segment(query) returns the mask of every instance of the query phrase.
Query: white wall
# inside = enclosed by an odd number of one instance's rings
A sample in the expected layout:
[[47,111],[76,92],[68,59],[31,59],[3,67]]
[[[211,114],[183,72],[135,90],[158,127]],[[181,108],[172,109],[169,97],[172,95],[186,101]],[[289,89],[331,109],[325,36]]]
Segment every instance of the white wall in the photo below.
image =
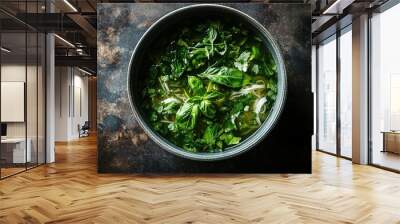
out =
[[25,82],[7,82],[1,81],[1,109],[2,107],[1,114],[1,122],[24,122],[25,120],[24,116],[25,100]]
[[77,129],[78,124],[82,126],[86,120],[87,122],[88,120],[88,77],[86,76],[82,76],[82,72],[77,75],[76,74],[77,69],[76,71],[75,69],[74,81],[73,86],[74,84],[74,107],[72,110],[73,114],[71,135],[75,138],[77,138],[79,134],[78,131],[78,127]]
[[[3,64],[1,67],[1,81],[4,82],[11,82],[15,81],[20,82],[25,82],[25,73],[26,75],[25,68],[26,70],[25,65],[15,64]],[[20,122],[14,123],[15,122],[11,123],[8,123],[8,134],[13,136],[14,137],[24,137],[25,135],[25,127],[24,122]],[[6,108],[1,108],[2,110],[6,110]]]
[[[37,118],[36,111],[37,104],[36,81],[32,76],[32,75],[36,77],[36,66],[29,66],[25,67],[25,64],[3,64],[1,67],[1,81],[7,82],[8,81],[26,82],[26,70],[28,73],[27,102],[28,137],[30,137],[29,135],[34,132],[36,137],[36,123]],[[25,137],[25,122],[7,122],[7,133],[8,137]],[[2,110],[7,110],[7,108],[2,108]]]
[[70,67],[56,67],[55,98],[55,141],[67,141],[79,138],[78,125],[83,125],[85,121],[88,121],[88,78],[81,72],[78,69]]
[[[46,129],[46,163],[50,163],[55,162],[55,143],[54,145],[55,139],[55,43],[54,34],[50,33],[46,35],[46,75],[45,79],[46,85]],[[50,2],[50,1],[45,2],[50,10],[50,12],[54,10],[54,8]]]
[[317,114],[316,105],[317,101],[316,100],[316,68],[316,46],[314,45],[312,45],[312,88],[314,105],[313,112],[314,113],[313,120],[313,127],[312,144],[312,150],[316,150],[316,112]]
[[[26,70],[25,65],[20,64],[5,64],[1,66],[1,81],[14,81],[25,82],[25,73],[26,75],[25,68]],[[7,137],[25,137],[25,122],[10,122],[12,123],[7,123]],[[4,110],[7,108],[2,108],[0,109]]]
[[[12,138],[25,138],[25,134],[29,140],[32,153],[32,161],[35,162],[37,157],[40,163],[44,163],[44,151],[45,146],[44,137],[45,133],[44,128],[45,123],[44,118],[44,94],[45,90],[43,88],[44,84],[42,68],[41,66],[37,67],[32,65],[25,66],[25,63],[7,63],[1,65],[1,82],[24,82],[26,86],[26,107],[24,103],[21,113],[26,113],[26,120],[21,122],[7,122],[7,137]],[[2,111],[7,110],[13,110],[10,108],[1,108]],[[38,152],[40,156],[36,156]],[[14,111],[7,111],[12,113]],[[7,97],[6,95],[1,97]]]
[[55,70],[55,114],[55,141],[68,141],[69,123],[68,125],[69,109],[69,94],[68,96],[70,80],[69,73],[69,67],[56,67]]

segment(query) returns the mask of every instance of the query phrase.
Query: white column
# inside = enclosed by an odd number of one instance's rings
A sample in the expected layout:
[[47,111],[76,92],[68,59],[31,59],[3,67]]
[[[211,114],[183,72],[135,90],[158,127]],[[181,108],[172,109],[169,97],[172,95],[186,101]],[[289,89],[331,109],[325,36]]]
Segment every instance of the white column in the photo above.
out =
[[368,38],[368,15],[361,15],[360,17],[353,19],[352,28],[352,71],[353,75],[352,82],[352,92],[353,96],[352,105],[352,159],[354,163],[363,164],[368,164]]
[[46,101],[47,105],[46,112],[47,117],[46,118],[46,141],[47,145],[46,152],[46,162],[51,163],[55,161],[55,147],[54,143],[55,123],[55,51],[54,34],[47,34],[46,40],[47,50],[46,55],[47,67],[46,75],[47,73],[46,80],[46,97],[47,97]]

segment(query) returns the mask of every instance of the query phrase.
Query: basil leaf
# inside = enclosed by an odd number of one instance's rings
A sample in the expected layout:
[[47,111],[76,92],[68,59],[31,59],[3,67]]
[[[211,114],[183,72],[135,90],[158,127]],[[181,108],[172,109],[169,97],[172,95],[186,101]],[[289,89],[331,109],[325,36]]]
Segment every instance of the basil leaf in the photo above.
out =
[[225,95],[220,92],[213,90],[215,91],[212,91],[208,93],[205,94],[203,98],[209,100],[214,100],[219,99],[223,97],[225,97],[223,96]]
[[188,102],[185,102],[177,112],[176,115],[176,123],[178,128],[181,129],[188,129],[190,130],[194,128],[199,114],[199,106],[196,104]]
[[161,107],[159,112],[161,113],[170,114],[174,114],[176,113],[178,108],[181,103],[178,99],[171,97],[169,98],[167,98],[162,101],[161,102]]
[[247,51],[243,51],[235,61],[234,64],[235,67],[241,71],[246,72],[249,66],[250,58],[251,53]]
[[243,74],[240,70],[234,68],[222,67],[218,68],[214,67],[210,67],[205,71],[198,76],[206,78],[214,82],[228,87],[237,88],[242,86]]
[[216,113],[216,110],[213,104],[208,100],[203,100],[202,102],[201,100],[200,106],[199,108],[203,115],[209,118],[214,118]]
[[211,147],[213,147],[215,145],[218,135],[218,126],[215,124],[208,126],[204,132],[203,136],[203,140],[205,144]]
[[202,80],[199,78],[195,76],[188,76],[188,82],[189,86],[194,94],[195,95],[200,95],[204,94],[205,91]]
[[234,145],[239,143],[241,139],[240,137],[235,137],[233,134],[229,133],[225,133],[220,136],[220,139],[226,143],[228,145]]

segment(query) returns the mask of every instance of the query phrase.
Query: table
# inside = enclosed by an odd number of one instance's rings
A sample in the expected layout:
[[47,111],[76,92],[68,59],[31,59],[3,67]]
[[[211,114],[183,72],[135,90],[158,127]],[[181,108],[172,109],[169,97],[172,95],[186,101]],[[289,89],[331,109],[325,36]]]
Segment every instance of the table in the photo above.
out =
[[[31,147],[32,143],[30,138],[24,139],[26,138],[4,138],[6,139],[1,139],[2,151],[2,156],[4,159],[3,152],[7,156],[6,161],[12,163],[22,163],[31,162]],[[12,154],[12,157],[7,155],[8,154],[7,152],[11,152],[9,154]],[[26,142],[28,143],[25,152],[25,146]]]
[[383,131],[383,148],[382,152],[390,152],[398,154],[400,154],[400,131]]

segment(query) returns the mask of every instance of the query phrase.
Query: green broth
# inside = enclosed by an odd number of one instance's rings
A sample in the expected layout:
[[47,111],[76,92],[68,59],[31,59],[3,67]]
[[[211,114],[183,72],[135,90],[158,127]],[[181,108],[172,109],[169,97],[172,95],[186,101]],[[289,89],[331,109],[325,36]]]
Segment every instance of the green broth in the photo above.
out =
[[147,54],[147,63],[146,78],[142,92],[144,97],[143,104],[144,111],[147,121],[156,132],[171,142],[187,151],[213,153],[222,151],[228,147],[238,144],[259,128],[270,112],[275,102],[277,91],[277,75],[276,64],[270,52],[263,42],[261,37],[241,24],[234,24],[227,21],[217,20],[211,20],[203,22],[193,21],[171,32],[170,36],[163,36]]

